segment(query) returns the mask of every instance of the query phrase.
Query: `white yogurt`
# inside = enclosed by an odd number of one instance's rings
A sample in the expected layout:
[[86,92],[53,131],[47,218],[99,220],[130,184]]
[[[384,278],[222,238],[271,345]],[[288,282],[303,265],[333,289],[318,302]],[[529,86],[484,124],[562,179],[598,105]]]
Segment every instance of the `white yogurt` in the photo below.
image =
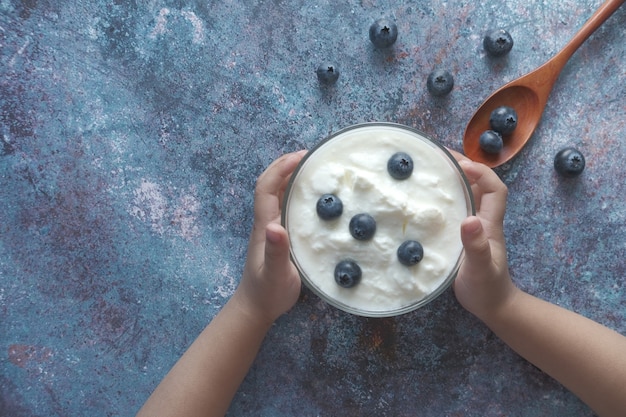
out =
[[[369,316],[393,315],[419,307],[420,302],[438,294],[448,286],[456,271],[461,254],[460,223],[473,210],[469,191],[458,169],[442,149],[414,131],[398,125],[377,123],[344,130],[312,151],[302,162],[289,188],[284,215],[284,221],[290,236],[292,256],[306,283],[312,290],[335,306],[354,313]],[[335,283],[334,272],[336,264],[345,259],[353,260],[362,268],[362,279],[353,288],[344,288]],[[370,241],[358,241],[351,236],[348,225],[353,215],[366,212],[376,219],[376,233]],[[408,179],[396,180],[387,173],[387,161],[396,152],[407,152],[414,161],[414,171]],[[337,220],[323,220],[316,213],[317,200],[325,193],[335,194],[343,202],[343,213]],[[424,249],[423,259],[418,264],[406,267],[397,260],[397,248],[408,239],[420,242]]]

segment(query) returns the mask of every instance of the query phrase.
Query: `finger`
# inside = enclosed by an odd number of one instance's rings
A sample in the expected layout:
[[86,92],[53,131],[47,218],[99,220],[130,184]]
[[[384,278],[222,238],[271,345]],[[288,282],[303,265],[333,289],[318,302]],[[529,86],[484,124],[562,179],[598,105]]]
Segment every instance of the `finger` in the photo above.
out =
[[286,230],[281,225],[273,223],[269,223],[266,228],[265,260],[264,265],[268,272],[268,276],[272,277],[285,275],[290,267],[290,263],[289,242]]
[[462,159],[459,163],[472,186],[472,189],[475,196],[477,209],[481,218],[485,219],[494,224],[502,223],[504,217],[508,192],[507,188],[494,171],[485,165]]
[[469,170],[470,165],[472,164],[472,160],[460,153],[454,150],[448,149],[453,156],[459,164],[465,175],[465,176],[470,184],[470,186],[474,199],[476,210],[480,210],[480,200],[482,196],[482,192],[479,186],[475,182],[470,180],[466,171],[467,166]]
[[301,151],[297,152],[284,154],[270,164],[257,180],[256,189],[258,193],[277,193],[285,178],[289,176],[293,171],[306,152],[307,151]]
[[280,199],[288,179],[306,152],[301,151],[283,155],[272,163],[258,178],[255,190],[255,222],[262,227],[279,215],[280,211]]
[[457,161],[458,162],[462,161],[463,160],[469,160],[469,158],[459,152],[449,148],[446,148],[453,156]]
[[465,252],[465,259],[464,264],[469,268],[468,272],[471,276],[481,271],[484,272],[485,265],[490,265],[492,261],[490,242],[488,237],[479,218],[475,216],[470,216],[463,221],[461,225],[461,238]]

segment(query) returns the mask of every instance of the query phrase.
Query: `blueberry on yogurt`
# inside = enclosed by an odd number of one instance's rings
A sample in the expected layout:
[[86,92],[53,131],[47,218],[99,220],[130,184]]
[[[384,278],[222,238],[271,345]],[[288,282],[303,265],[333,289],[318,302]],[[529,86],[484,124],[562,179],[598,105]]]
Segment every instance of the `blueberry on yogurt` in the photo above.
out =
[[324,220],[331,220],[340,217],[343,211],[343,203],[336,195],[332,194],[323,194],[318,200],[316,206],[316,210],[319,217]]
[[421,261],[424,253],[422,245],[418,241],[412,240],[407,240],[398,248],[397,253],[398,260],[404,265],[409,266],[415,265]]
[[352,217],[349,224],[349,230],[352,236],[356,239],[362,241],[370,240],[374,236],[376,229],[376,222],[374,218],[370,215],[366,213],[360,213]]
[[362,275],[362,271],[358,264],[351,260],[343,260],[336,265],[334,272],[334,279],[338,285],[344,288],[349,288],[353,287],[359,283]]
[[396,152],[388,161],[387,168],[388,172],[394,179],[403,180],[408,178],[411,176],[414,166],[411,156],[404,152]]

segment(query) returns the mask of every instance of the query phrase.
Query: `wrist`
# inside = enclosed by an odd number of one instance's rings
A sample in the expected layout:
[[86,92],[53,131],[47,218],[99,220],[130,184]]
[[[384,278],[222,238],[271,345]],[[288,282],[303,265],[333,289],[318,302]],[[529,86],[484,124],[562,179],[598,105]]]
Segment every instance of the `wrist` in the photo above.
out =
[[517,306],[526,293],[512,284],[510,288],[500,302],[498,303],[492,308],[477,316],[482,321],[491,329],[495,331],[500,328],[505,327],[515,313]]
[[251,300],[239,289],[237,289],[234,294],[228,302],[241,318],[243,320],[256,329],[262,330],[267,332],[277,318],[272,316],[262,308],[258,306]]

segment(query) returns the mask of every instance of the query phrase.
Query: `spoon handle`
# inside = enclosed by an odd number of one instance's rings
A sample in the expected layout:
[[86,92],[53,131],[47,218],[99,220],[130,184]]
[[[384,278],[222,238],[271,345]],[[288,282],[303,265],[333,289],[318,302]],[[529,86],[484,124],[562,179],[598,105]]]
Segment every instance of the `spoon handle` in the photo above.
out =
[[555,55],[552,60],[556,68],[563,68],[569,59],[573,54],[592,33],[604,23],[626,0],[606,0],[585,23],[568,43],[564,46],[562,50]]

